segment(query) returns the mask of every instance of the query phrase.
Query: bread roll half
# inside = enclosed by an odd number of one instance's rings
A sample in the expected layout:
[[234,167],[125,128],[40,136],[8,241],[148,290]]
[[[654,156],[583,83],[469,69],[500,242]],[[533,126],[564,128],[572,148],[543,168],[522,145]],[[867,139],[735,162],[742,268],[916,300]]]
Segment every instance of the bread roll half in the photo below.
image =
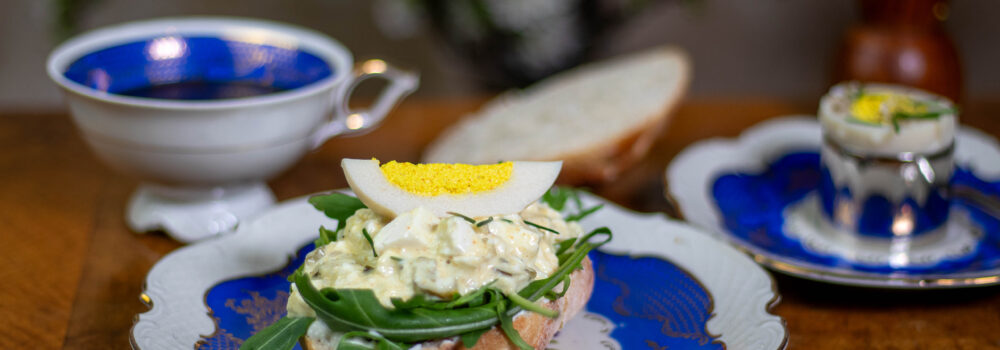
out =
[[662,47],[590,64],[558,74],[524,90],[505,93],[443,132],[424,152],[423,162],[488,164],[508,160],[564,160],[560,183],[585,184],[612,180],[622,171],[643,157],[668,122],[670,113],[682,98],[690,81],[690,63],[685,53],[677,48]]

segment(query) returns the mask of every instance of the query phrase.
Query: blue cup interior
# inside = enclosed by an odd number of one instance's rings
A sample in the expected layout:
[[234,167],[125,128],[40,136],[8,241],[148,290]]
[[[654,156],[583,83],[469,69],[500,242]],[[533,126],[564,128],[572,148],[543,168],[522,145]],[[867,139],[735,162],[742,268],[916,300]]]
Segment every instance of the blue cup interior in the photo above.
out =
[[85,54],[71,63],[63,74],[67,79],[96,90],[114,94],[137,97],[188,100],[210,100],[248,97],[300,88],[330,77],[334,72],[331,64],[318,56],[296,47],[282,47],[207,36],[162,36],[112,46]]

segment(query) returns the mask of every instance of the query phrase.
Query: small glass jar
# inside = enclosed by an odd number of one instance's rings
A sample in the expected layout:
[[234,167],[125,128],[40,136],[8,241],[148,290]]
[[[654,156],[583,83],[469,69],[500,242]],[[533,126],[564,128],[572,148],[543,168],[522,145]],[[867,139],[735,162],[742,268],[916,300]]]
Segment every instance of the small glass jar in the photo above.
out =
[[823,133],[820,194],[824,215],[834,226],[859,238],[900,240],[932,235],[947,222],[950,203],[948,186],[954,170],[954,137],[958,117],[952,103],[945,98],[912,88],[882,84],[843,83],[833,87],[821,101],[819,115]]

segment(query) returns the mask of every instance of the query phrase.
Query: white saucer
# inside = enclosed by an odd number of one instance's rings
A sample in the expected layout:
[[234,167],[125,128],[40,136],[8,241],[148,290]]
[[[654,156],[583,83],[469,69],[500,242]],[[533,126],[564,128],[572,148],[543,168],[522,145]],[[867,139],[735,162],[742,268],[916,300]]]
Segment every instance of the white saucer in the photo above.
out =
[[276,198],[264,182],[255,182],[246,184],[205,189],[178,189],[142,183],[131,197],[127,208],[126,217],[127,224],[133,232],[163,231],[173,238],[184,243],[190,243],[231,231],[240,223],[274,204]]
[[[756,261],[774,270],[809,279],[850,285],[893,288],[946,288],[1000,284],[1000,220],[967,201],[953,200],[949,223],[938,232],[921,239],[899,244],[854,238],[830,226],[819,212],[814,188],[818,185],[818,166],[821,132],[814,116],[771,119],[747,130],[736,140],[714,139],[696,143],[679,154],[665,172],[670,192],[686,218],[753,256]],[[964,126],[957,134],[955,156],[958,169],[953,180],[974,188],[981,194],[1000,192],[1000,146],[994,137]]]

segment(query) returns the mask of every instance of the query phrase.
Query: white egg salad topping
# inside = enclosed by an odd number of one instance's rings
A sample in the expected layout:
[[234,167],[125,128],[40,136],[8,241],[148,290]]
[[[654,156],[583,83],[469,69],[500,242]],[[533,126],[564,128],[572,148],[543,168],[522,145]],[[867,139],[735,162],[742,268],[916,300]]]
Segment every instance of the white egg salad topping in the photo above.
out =
[[[448,299],[457,294],[463,295],[477,290],[490,283],[505,293],[515,293],[532,281],[550,276],[558,267],[555,244],[561,241],[581,236],[582,229],[578,223],[565,221],[558,212],[542,202],[535,202],[516,214],[469,218],[456,213],[440,218],[421,206],[389,220],[366,208],[358,210],[346,220],[346,226],[337,235],[337,240],[316,249],[307,255],[302,270],[317,289],[371,289],[384,307],[392,308],[391,298],[406,300],[420,293]],[[287,308],[290,317],[315,317],[315,312],[303,300],[293,284]]]
[[856,153],[892,156],[901,152],[933,153],[946,148],[952,144],[957,123],[957,115],[954,106],[945,98],[912,88],[882,84],[868,84],[844,83],[833,87],[820,101],[819,119],[824,135],[835,141],[838,145]]

